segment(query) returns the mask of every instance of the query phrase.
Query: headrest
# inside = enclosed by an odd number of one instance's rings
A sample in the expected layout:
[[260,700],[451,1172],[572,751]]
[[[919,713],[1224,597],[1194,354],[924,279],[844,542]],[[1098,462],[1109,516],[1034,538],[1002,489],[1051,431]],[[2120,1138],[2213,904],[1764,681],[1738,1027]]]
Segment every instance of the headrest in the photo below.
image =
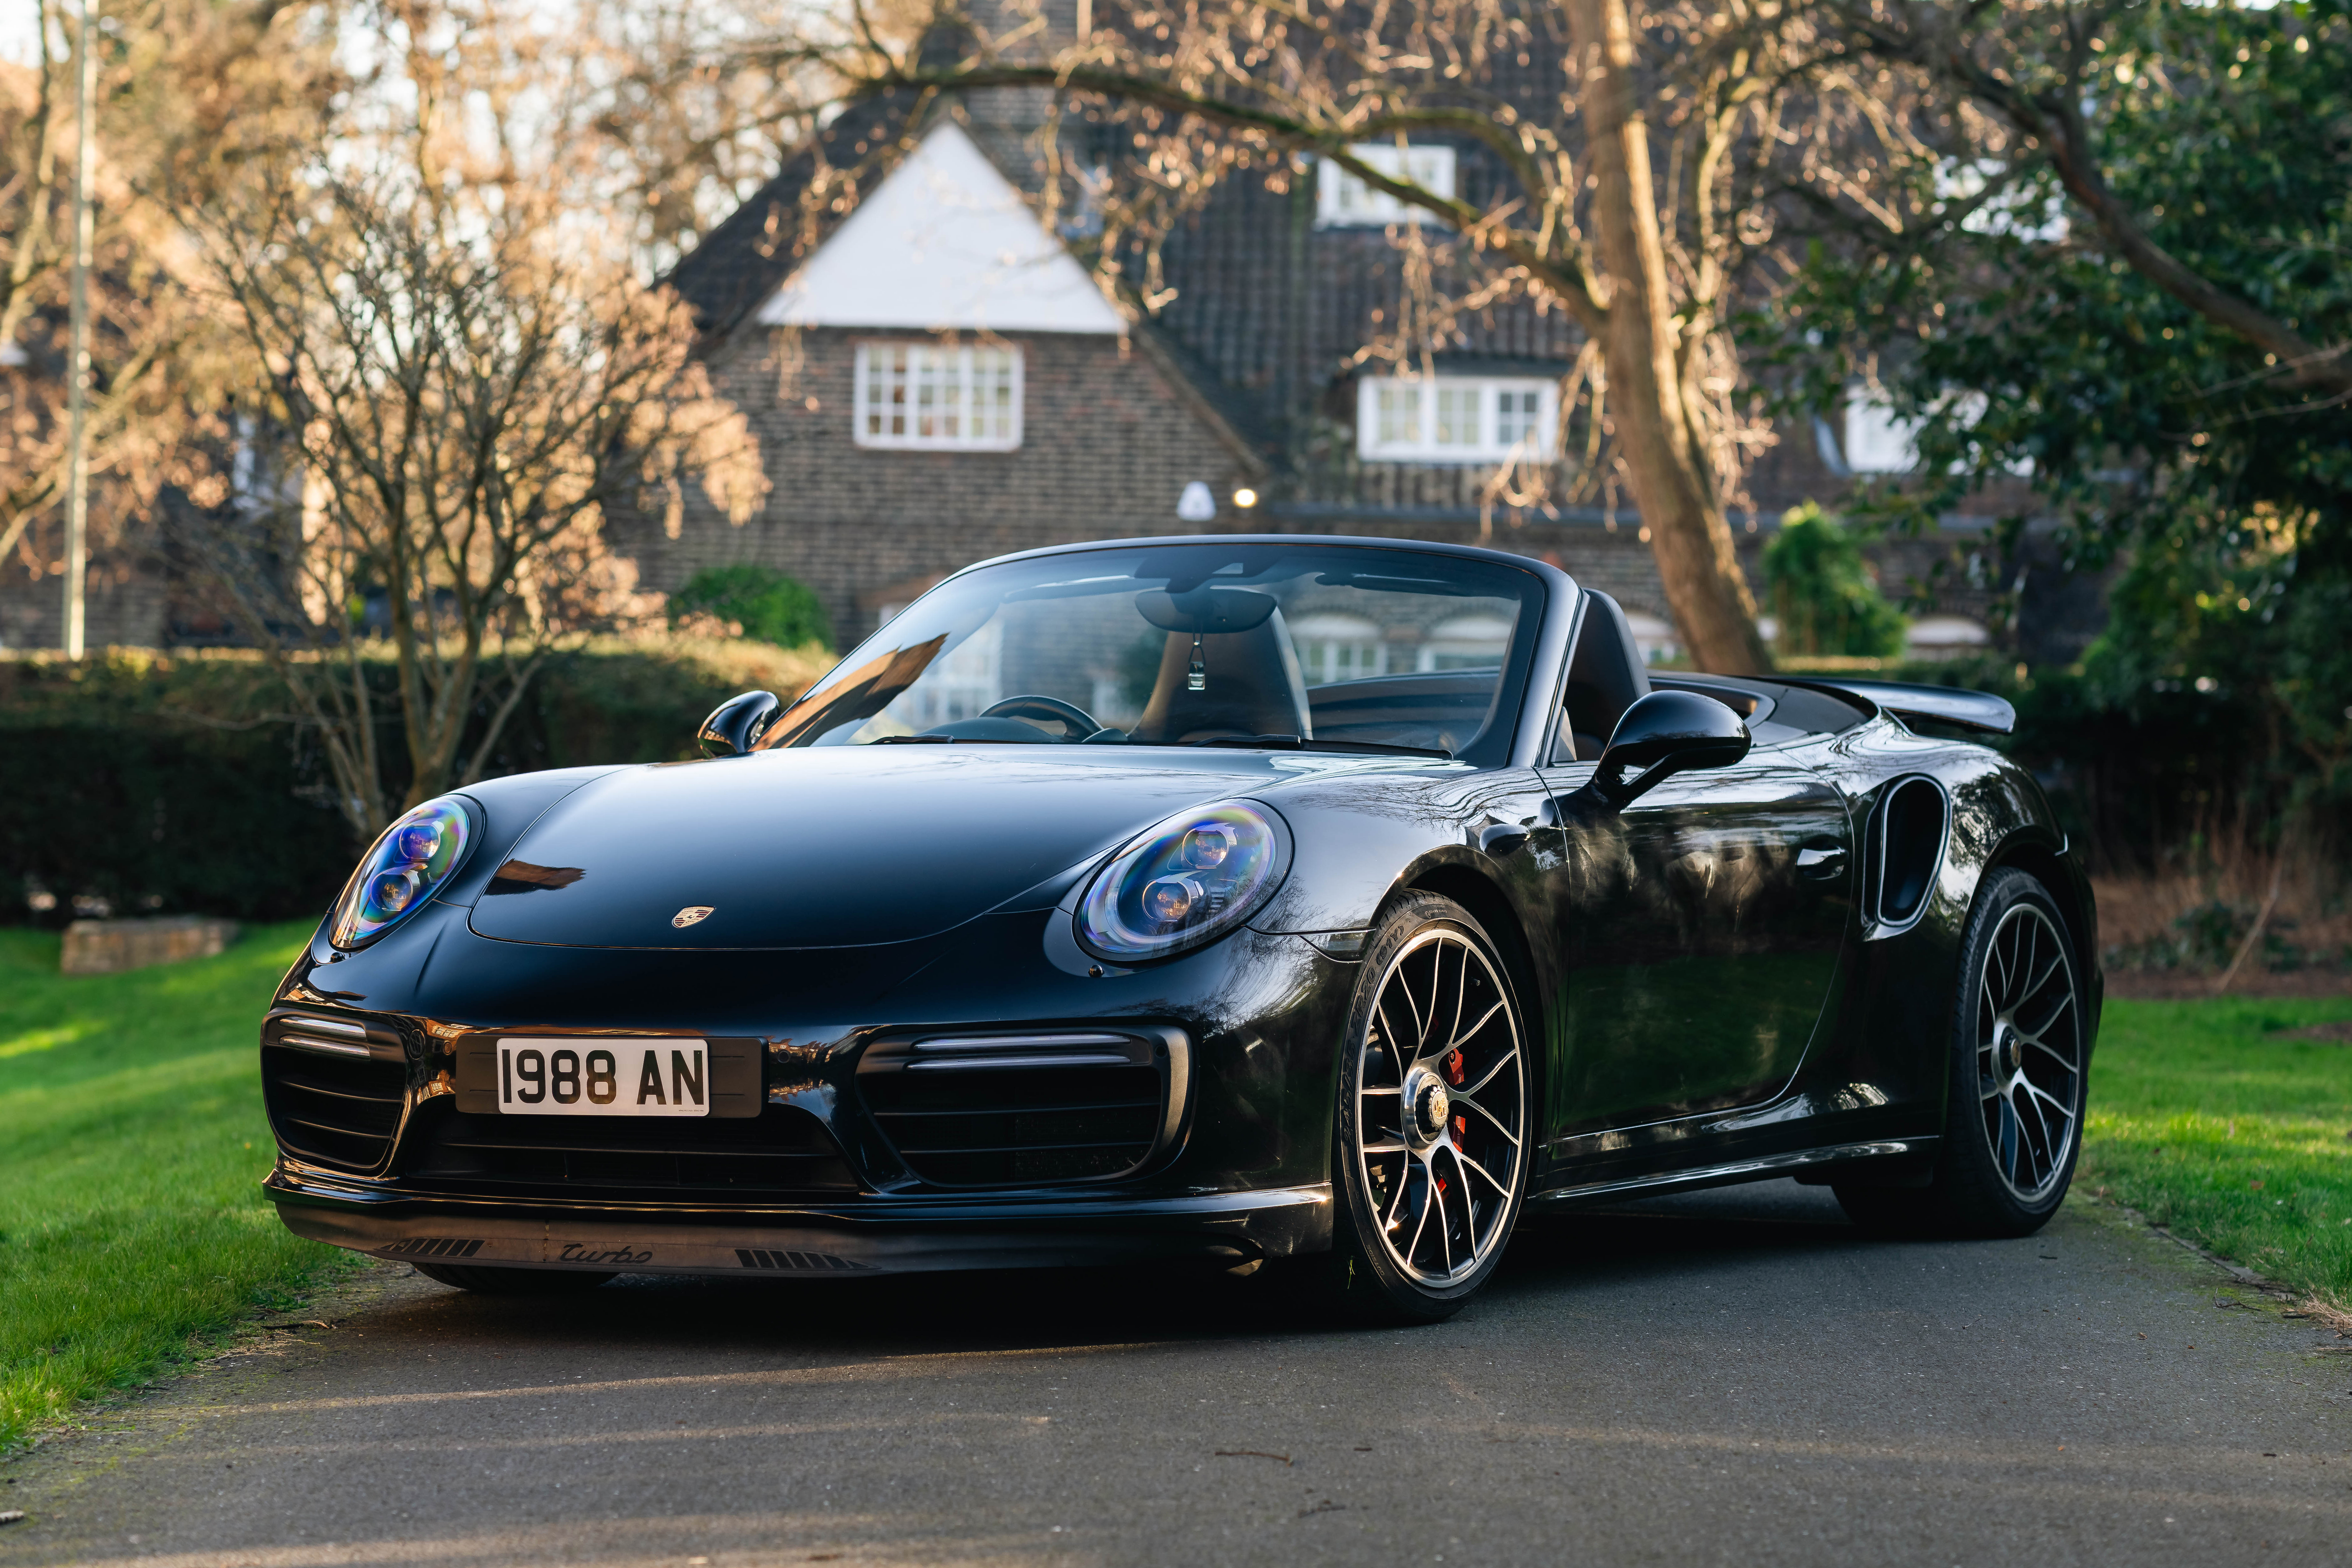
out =
[[1194,634],[1171,631],[1167,636],[1151,696],[1130,737],[1145,743],[1168,743],[1223,734],[1293,734],[1310,739],[1311,724],[1304,679],[1283,618],[1278,610],[1263,622],[1244,631],[1202,634],[1200,646],[1206,674],[1205,689],[1198,693],[1187,689]]

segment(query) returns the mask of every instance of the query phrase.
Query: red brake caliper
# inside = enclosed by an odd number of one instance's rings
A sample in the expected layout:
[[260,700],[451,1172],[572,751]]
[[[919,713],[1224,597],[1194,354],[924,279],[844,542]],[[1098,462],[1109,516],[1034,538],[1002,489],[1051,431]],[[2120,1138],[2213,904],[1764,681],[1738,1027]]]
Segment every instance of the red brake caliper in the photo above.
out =
[[1465,1076],[1464,1053],[1457,1047],[1444,1058],[1444,1066],[1448,1080],[1457,1088],[1463,1084]]

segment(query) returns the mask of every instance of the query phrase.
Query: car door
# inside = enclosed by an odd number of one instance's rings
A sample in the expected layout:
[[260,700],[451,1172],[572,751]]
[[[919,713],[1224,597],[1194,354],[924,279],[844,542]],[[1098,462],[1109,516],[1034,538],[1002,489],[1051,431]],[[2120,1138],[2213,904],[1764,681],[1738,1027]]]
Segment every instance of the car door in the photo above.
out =
[[1552,926],[1560,947],[1562,992],[1550,1083],[1554,1135],[1644,1123],[1766,1100],[1792,1078],[1825,1005],[1851,915],[1856,856],[1843,797],[1815,773],[1770,752],[1756,752],[1737,765],[1675,774],[1617,812],[1574,793],[1592,775],[1591,763],[1565,763],[1543,770],[1556,798],[1564,837],[1548,876]]

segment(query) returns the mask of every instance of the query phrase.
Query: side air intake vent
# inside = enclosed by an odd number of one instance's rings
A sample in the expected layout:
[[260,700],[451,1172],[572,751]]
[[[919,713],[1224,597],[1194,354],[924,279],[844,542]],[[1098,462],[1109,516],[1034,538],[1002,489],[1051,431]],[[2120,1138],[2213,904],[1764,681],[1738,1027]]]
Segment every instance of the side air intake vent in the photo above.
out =
[[407,1054],[400,1034],[381,1019],[320,1008],[274,1010],[263,1022],[261,1059],[265,1104],[276,1135],[286,1150],[307,1161],[353,1171],[373,1171],[383,1165],[401,1121],[408,1079]]
[[1948,799],[1939,784],[1923,776],[1902,779],[1888,788],[1874,817],[1870,850],[1873,865],[1872,891],[1874,914],[1884,928],[1906,929],[1919,918],[1929,900],[1943,858],[1949,818]]
[[866,1107],[909,1171],[927,1183],[961,1187],[1055,1184],[1110,1179],[1134,1172],[1172,1144],[1180,1127],[1189,1080],[1189,1042],[1178,1029],[1121,1028],[942,1034],[880,1039],[861,1053],[856,1081]]

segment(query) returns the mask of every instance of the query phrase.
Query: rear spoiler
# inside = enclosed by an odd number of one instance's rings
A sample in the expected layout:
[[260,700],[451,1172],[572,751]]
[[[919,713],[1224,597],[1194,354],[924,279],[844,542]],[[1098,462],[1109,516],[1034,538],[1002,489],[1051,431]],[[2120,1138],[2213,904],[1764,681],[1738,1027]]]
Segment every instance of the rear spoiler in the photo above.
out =
[[2015,709],[2008,700],[1993,694],[1958,688],[1885,681],[1832,679],[1811,676],[1792,677],[1776,674],[1769,678],[1790,685],[1824,689],[1862,700],[1887,712],[1999,734],[2013,733],[2016,721]]

